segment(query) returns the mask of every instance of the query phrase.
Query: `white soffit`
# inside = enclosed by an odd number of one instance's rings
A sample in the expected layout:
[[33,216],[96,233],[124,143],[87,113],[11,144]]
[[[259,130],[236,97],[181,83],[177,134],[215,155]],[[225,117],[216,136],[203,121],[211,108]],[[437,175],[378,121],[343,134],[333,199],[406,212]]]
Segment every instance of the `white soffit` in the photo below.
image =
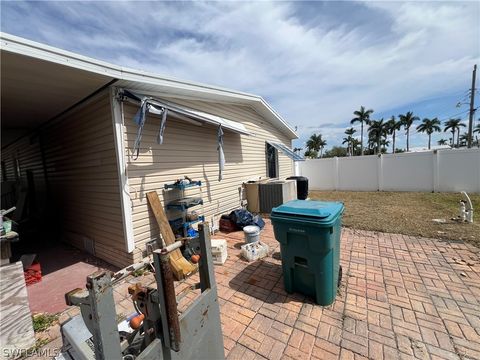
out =
[[49,120],[85,98],[114,79],[108,75],[91,71],[85,67],[77,66],[72,66],[72,61],[62,56],[50,47],[6,34],[0,33],[1,45],[1,116],[3,129],[24,129],[35,128],[45,121]]
[[110,82],[112,78],[82,70],[52,63],[47,61],[8,52],[1,50],[1,69],[0,73],[1,91],[1,108],[2,128],[33,128],[57,115],[88,96]]

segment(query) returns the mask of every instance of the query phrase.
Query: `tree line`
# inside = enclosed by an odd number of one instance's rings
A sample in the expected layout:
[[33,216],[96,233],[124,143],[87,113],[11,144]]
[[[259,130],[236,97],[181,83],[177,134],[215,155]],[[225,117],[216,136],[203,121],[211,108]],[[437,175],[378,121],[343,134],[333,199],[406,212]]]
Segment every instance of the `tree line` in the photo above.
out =
[[[394,115],[385,122],[384,118],[377,120],[370,119],[374,111],[361,106],[359,110],[353,112],[354,117],[350,122],[351,125],[360,124],[360,139],[355,137],[357,130],[352,127],[345,130],[345,136],[341,144],[346,146],[335,146],[330,150],[323,153],[327,143],[321,134],[312,134],[306,143],[306,150],[303,156],[310,158],[341,156],[350,156],[367,155],[383,153],[387,153],[390,142],[392,146],[391,151],[393,154],[405,151],[396,147],[396,135],[404,128],[406,137],[406,152],[410,151],[410,135],[413,130],[412,128],[415,122],[420,121],[419,117],[414,115],[412,111],[399,115],[397,119]],[[466,146],[468,139],[468,133],[460,134],[462,128],[467,126],[458,118],[452,118],[443,122],[443,132],[451,133],[450,141],[446,139],[442,139],[438,141],[438,145],[446,145],[450,143],[451,148],[456,147]],[[442,132],[442,122],[436,117],[434,118],[423,118],[418,126],[416,126],[416,131],[420,133],[425,133],[428,137],[428,149],[431,149],[431,141],[432,135],[436,132]],[[480,123],[473,129],[473,133],[480,133]],[[364,128],[366,128],[367,136],[367,142],[364,147]],[[473,143],[478,146],[480,146],[478,138]],[[299,152],[303,149],[295,147],[294,151]],[[391,134],[391,143],[387,138]]]

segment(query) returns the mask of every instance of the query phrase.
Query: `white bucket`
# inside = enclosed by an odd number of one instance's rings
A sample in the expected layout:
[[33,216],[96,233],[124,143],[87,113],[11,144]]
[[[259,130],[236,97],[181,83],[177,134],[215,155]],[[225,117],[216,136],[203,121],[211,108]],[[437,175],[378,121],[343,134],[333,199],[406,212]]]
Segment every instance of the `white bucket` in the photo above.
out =
[[245,242],[247,243],[251,243],[256,242],[260,240],[260,229],[258,226],[250,225],[249,226],[245,226],[243,229],[245,236]]

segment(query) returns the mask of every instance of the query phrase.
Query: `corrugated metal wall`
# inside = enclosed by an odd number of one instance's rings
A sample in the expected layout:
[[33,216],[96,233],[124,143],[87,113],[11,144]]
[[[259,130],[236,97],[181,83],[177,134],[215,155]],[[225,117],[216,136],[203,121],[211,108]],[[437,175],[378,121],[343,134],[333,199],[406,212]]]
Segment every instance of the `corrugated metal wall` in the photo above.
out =
[[[49,225],[63,228],[63,239],[82,249],[85,237],[94,241],[96,255],[117,266],[126,266],[132,262],[132,255],[125,252],[125,247],[121,208],[113,126],[108,92],[104,92],[85,104],[73,110],[61,120],[43,129],[41,133],[50,190],[50,198],[43,201],[55,201],[58,223]],[[39,197],[46,194],[40,138],[36,136],[26,137],[2,150],[1,160],[6,162],[8,180],[14,180],[14,160],[18,159],[21,178],[25,179],[27,170],[33,170],[35,177],[35,187]]]
[[[202,195],[205,202],[204,209],[209,222],[212,216],[229,212],[240,206],[240,194],[242,183],[248,179],[266,176],[265,140],[281,142],[290,147],[291,143],[287,136],[248,107],[233,105],[222,105],[204,102],[164,98],[167,100],[242,123],[254,136],[244,136],[225,130],[224,147],[226,162],[223,181],[218,182],[217,128],[209,125],[198,126],[173,118],[168,118],[165,132],[163,145],[157,145],[156,138],[160,122],[160,117],[149,116],[144,129],[139,158],[134,162],[130,157],[138,126],[131,120],[139,107],[128,104],[124,104],[127,169],[132,205],[133,224],[136,248],[134,252],[136,261],[140,258],[141,252],[145,250],[145,242],[158,236],[158,227],[149,209],[145,194],[150,191],[157,190],[163,202],[163,187],[165,183],[170,183],[186,175],[193,179],[202,181]],[[293,161],[279,152],[279,174],[282,179],[293,175]],[[188,194],[198,194],[198,190],[192,188]]]

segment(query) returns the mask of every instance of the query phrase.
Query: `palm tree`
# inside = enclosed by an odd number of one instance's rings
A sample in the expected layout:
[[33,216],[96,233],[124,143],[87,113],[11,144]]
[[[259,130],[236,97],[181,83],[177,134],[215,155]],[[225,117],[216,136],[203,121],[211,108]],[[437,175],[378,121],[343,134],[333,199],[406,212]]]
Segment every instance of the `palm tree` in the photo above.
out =
[[324,148],[327,144],[326,140],[322,139],[322,135],[320,134],[312,134],[310,138],[308,139],[306,143],[307,149],[311,151],[315,151],[318,155],[319,150],[320,152],[320,157],[322,157]]
[[302,151],[302,148],[296,147],[293,149],[293,152],[297,153]]
[[384,153],[388,152],[387,151],[387,148],[390,143],[391,142],[386,139],[387,138],[382,138],[380,141],[381,148],[381,152]]
[[365,123],[367,126],[370,120],[370,116],[374,111],[371,109],[365,110],[364,106],[360,106],[360,110],[356,111],[353,113],[356,117],[352,119],[350,123],[353,125],[357,123],[357,122],[360,123],[361,127],[361,138],[360,142],[361,146],[361,155],[365,154],[364,153],[363,140],[363,128]]
[[440,132],[441,128],[440,127],[441,123],[438,119],[438,118],[431,119],[427,118],[424,118],[421,124],[416,128],[418,132],[423,132],[427,133],[428,137],[428,148],[430,151],[431,147],[431,135],[435,132]]
[[322,136],[321,134],[317,134],[313,133],[307,141],[306,144],[307,150],[310,150],[310,154],[313,151],[318,152],[320,148],[320,141],[322,140]]
[[343,144],[347,143],[347,156],[351,156],[350,145],[352,139],[354,139],[350,136],[346,137],[344,137],[342,143]]
[[346,135],[353,136],[355,134],[356,130],[352,127],[347,129],[346,128],[345,133]]
[[420,120],[419,119],[419,117],[412,114],[414,113],[410,111],[405,114],[400,114],[399,117],[403,127],[405,128],[406,132],[406,141],[407,153],[409,150],[409,136],[410,128],[414,121]]
[[319,143],[320,147],[320,158],[324,157],[323,156],[323,152],[324,148],[327,144],[327,141],[323,139],[321,139]]
[[348,152],[350,156],[353,156],[353,149],[352,145],[353,139],[354,141],[353,134],[357,131],[352,127],[345,131],[345,133],[347,136],[348,137],[344,138],[342,144],[347,143]]
[[450,130],[452,134],[451,141],[451,146],[453,149],[455,142],[455,133],[459,123],[460,119],[450,119],[444,123],[445,127],[444,128],[444,132],[446,132]]
[[463,123],[460,123],[458,124],[459,128],[458,126],[457,137],[457,149],[460,145],[460,127],[465,127],[467,126]]
[[352,143],[351,141],[352,152],[353,156],[356,152],[357,154],[357,149],[360,145],[360,141],[356,138],[353,138]]
[[392,153],[395,153],[395,145],[396,135],[396,131],[398,131],[401,129],[402,123],[401,121],[397,121],[395,120],[395,116],[392,115],[390,119],[387,123],[388,133],[392,135]]
[[368,133],[371,138],[372,142],[372,146],[374,144],[376,145],[376,149],[375,153],[377,154],[380,153],[381,142],[382,138],[387,136],[387,123],[384,123],[383,118],[380,120],[371,120],[369,123]]
[[[468,133],[465,133],[460,136],[459,144],[462,146],[466,146],[468,142]],[[457,143],[457,147],[459,146]]]
[[[473,129],[472,134],[472,138],[473,136],[473,134],[478,133],[476,132],[480,133],[480,123],[478,123]],[[475,143],[480,149],[480,140],[478,140],[478,136],[475,135]],[[472,140],[472,145],[473,143],[473,138]],[[480,118],[478,119],[479,121],[480,119]]]
[[318,152],[315,150],[313,150],[307,149],[304,154],[304,157],[308,158],[315,159],[318,157]]
[[459,146],[460,128],[461,127],[465,127],[465,124],[461,123],[461,118],[456,118],[458,119],[450,119],[444,123],[445,127],[444,130],[445,132],[449,130],[452,132],[452,140],[451,144],[453,148],[455,144],[455,133],[458,132],[457,139],[457,147]]
[[368,141],[367,146],[368,154],[372,154],[375,153],[376,143],[376,134],[373,132],[369,133],[368,134]]
[[437,141],[437,144],[440,145],[446,145],[448,142],[449,141],[445,139],[441,139]]
[[473,133],[477,133],[478,131],[480,134],[480,123],[478,123],[473,130]]

